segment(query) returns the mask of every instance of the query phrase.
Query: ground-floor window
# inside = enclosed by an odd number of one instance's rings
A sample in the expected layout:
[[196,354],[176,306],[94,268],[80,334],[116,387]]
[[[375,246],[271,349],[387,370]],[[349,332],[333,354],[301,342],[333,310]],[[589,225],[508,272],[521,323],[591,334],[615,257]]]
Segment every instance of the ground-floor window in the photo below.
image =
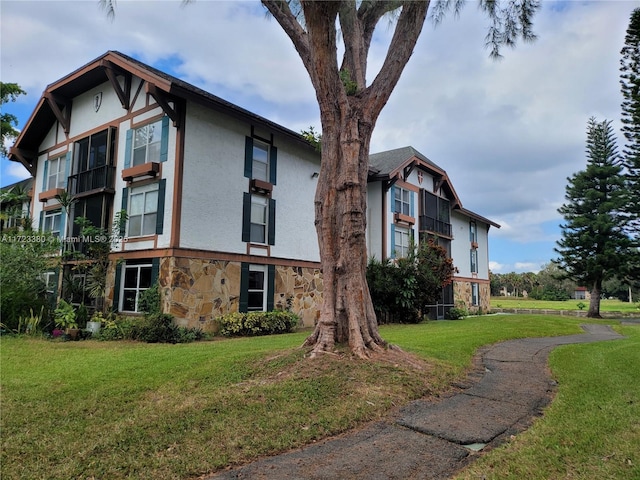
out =
[[242,263],[241,268],[241,278],[239,308],[239,312],[264,311],[269,311],[274,309],[274,296],[275,266],[271,265],[266,265]]
[[471,283],[471,292],[472,294],[471,303],[473,306],[477,306],[480,304],[479,301],[479,284],[477,283]]
[[409,251],[411,239],[410,230],[406,228],[395,226],[394,233],[394,252],[396,258],[403,258],[407,256]]
[[139,307],[139,303],[140,295],[152,285],[152,264],[151,260],[139,260],[137,261],[128,261],[123,267],[122,296],[121,295],[122,303],[120,310],[126,312],[140,312]]
[[248,311],[266,311],[266,268],[262,265],[249,265],[248,286],[248,302],[247,307]]

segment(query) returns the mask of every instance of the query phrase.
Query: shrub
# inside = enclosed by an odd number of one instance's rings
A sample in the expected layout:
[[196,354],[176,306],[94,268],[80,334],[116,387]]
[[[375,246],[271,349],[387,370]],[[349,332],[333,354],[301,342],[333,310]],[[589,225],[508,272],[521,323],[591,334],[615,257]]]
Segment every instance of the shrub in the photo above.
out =
[[445,315],[445,318],[449,320],[457,320],[462,318],[468,315],[468,314],[467,310],[463,308],[453,307],[447,311]]
[[276,334],[292,332],[298,323],[299,318],[296,314],[286,311],[272,311],[270,312],[260,312],[240,313],[236,312],[225,315],[217,319],[220,325],[219,333],[224,336],[250,336]]
[[157,282],[149,288],[144,291],[140,294],[139,303],[139,310],[144,313],[148,315],[157,315],[161,313],[161,300],[159,286]]

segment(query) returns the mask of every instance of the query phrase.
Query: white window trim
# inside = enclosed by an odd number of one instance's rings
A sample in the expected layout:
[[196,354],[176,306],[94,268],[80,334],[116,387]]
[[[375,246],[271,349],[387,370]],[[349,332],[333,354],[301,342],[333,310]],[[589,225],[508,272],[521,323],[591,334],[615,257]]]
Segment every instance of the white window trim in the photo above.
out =
[[[66,156],[50,159],[47,161],[49,162],[47,180],[47,190],[58,188],[64,188],[65,184],[65,180],[64,176],[66,161]],[[57,167],[55,171],[51,168],[55,165]],[[55,177],[55,180],[52,186],[52,181]]]
[[[156,232],[155,226],[157,221],[158,207],[157,201],[156,200],[155,211],[144,212],[144,208],[146,201],[147,194],[155,191],[157,197],[159,194],[159,185],[157,181],[149,184],[137,187],[131,187],[127,204],[127,212],[128,216],[126,232],[128,238],[134,238],[154,235]],[[131,211],[133,203],[132,198],[138,195],[143,195],[143,210],[141,214],[132,215]],[[130,221],[133,216],[141,216],[140,234],[132,235],[131,232],[131,223]],[[155,215],[156,220],[153,221],[153,233],[148,234],[144,234],[145,218],[150,215]]]
[[[270,145],[254,138],[253,142],[251,174],[253,179],[260,180],[267,182],[270,182]],[[254,154],[256,149],[264,150],[266,152],[266,156],[267,160],[264,162],[256,158]],[[256,163],[261,165],[265,165],[264,177],[260,176],[261,177],[256,176]]]
[[[394,203],[394,212],[406,215],[411,215],[411,199],[412,191],[405,188],[399,187],[396,186],[394,190],[394,197],[393,201]],[[396,207],[396,201],[400,202],[400,211]],[[398,196],[399,194],[399,198],[395,198]],[[405,193],[406,195],[406,201],[405,198]],[[406,207],[406,213],[405,210],[405,205]]]
[[[259,195],[255,195],[251,194],[251,212],[250,225],[259,225],[264,227],[264,238],[260,241],[254,239],[252,235],[250,235],[251,243],[263,244],[267,244],[268,240],[269,231],[269,198]],[[253,210],[254,204],[264,208],[264,220],[259,222],[254,221],[253,214]]]
[[[60,221],[59,219],[60,228],[62,225],[62,209],[56,210],[49,210],[44,212],[43,224],[42,227],[43,231],[48,232],[55,236],[60,237],[63,235],[61,229],[57,230],[53,230],[53,226],[55,222],[54,218],[59,215]],[[48,230],[47,226],[48,222],[52,222],[50,224],[50,228]]]
[[471,302],[472,306],[478,306],[480,305],[479,292],[479,284],[472,281],[471,286]]
[[[395,225],[394,238],[393,240],[395,256],[397,258],[403,258],[407,256],[411,242],[411,232],[409,228],[402,227]],[[401,235],[401,241],[402,239],[400,246],[396,241],[396,239],[399,234]],[[406,239],[406,245],[403,243]]]
[[[142,268],[153,268],[152,263],[136,264],[131,264],[127,265],[126,262],[122,267],[121,276],[121,284],[119,304],[119,311],[130,313],[141,313],[138,309],[139,303],[140,294],[148,289],[146,288],[140,289],[140,273]],[[124,310],[125,291],[136,291],[135,300],[135,305],[134,310]],[[136,282],[136,288],[125,288],[126,278],[126,273],[127,269],[137,269]]]
[[[133,132],[133,140],[131,143],[131,167],[153,162],[160,162],[160,147],[162,139],[162,119],[160,119],[135,128]],[[137,134],[139,130],[146,129],[153,126],[154,128],[153,136],[155,140],[151,142],[148,141],[149,137],[148,133],[145,134],[146,142],[144,145],[136,145]],[[145,153],[144,162],[139,163],[135,163],[135,151],[143,147],[145,148]],[[149,158],[149,146],[157,144],[158,158]]]
[[263,282],[262,289],[248,289],[248,297],[253,292],[262,292],[262,296],[263,302],[261,309],[252,308],[248,303],[247,305],[247,309],[249,312],[256,311],[267,311],[267,281],[268,271],[265,265],[255,265],[251,264],[249,267],[249,275],[251,275],[251,272],[263,272]]

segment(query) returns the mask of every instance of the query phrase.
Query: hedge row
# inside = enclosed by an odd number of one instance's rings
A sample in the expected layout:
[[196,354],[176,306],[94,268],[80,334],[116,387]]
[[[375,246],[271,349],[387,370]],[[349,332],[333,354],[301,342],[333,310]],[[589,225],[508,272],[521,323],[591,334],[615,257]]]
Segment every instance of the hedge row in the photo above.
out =
[[226,336],[252,336],[276,334],[292,332],[298,323],[299,317],[294,313],[287,311],[271,311],[269,312],[230,313],[216,319],[220,327],[219,334]]

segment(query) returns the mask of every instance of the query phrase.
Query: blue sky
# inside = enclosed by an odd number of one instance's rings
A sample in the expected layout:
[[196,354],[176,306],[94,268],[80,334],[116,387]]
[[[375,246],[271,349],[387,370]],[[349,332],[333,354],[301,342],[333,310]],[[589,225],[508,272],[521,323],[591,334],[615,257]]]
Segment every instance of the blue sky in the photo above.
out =
[[[492,270],[497,273],[536,271],[555,256],[553,248],[560,235],[558,207],[563,203],[567,176],[585,168],[586,123],[589,117],[613,120],[614,129],[620,127],[619,55],[632,9],[640,6],[638,1],[603,0],[544,2],[534,21],[538,41],[504,50],[502,61],[491,61],[483,44],[487,23],[473,2],[468,2],[459,19],[451,17],[435,28],[428,20],[409,64],[377,124],[371,146],[371,153],[411,145],[447,171],[465,207],[502,225],[490,231],[490,260]],[[45,87],[109,50],[119,50],[296,131],[320,124],[315,96],[306,73],[289,39],[256,1],[195,1],[185,7],[179,0],[134,1],[118,0],[115,21],[108,21],[95,0],[57,1],[0,1],[0,80],[19,83],[29,94],[4,108],[19,117],[22,129]],[[385,23],[377,30],[369,60],[370,78],[376,74],[392,31]],[[24,178],[27,172],[18,164],[2,159],[0,163],[0,184],[4,186]]]

